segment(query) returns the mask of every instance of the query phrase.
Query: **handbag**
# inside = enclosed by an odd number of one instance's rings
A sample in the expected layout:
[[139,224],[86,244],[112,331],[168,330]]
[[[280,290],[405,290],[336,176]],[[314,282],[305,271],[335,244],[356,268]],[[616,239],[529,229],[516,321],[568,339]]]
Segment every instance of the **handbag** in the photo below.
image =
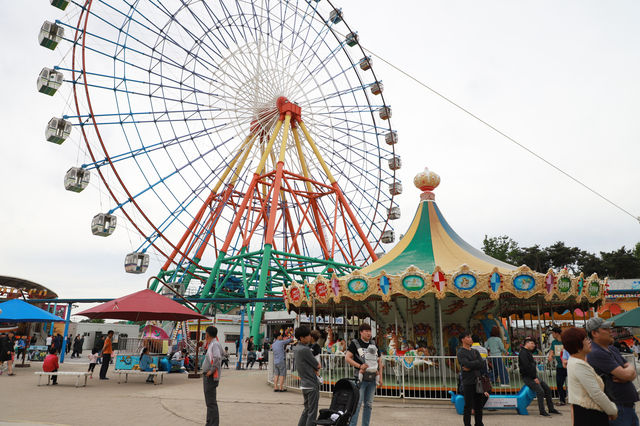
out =
[[476,378],[476,393],[484,394],[485,392],[490,393],[492,389],[492,387],[491,382],[489,377],[485,375],[481,375],[477,377]]

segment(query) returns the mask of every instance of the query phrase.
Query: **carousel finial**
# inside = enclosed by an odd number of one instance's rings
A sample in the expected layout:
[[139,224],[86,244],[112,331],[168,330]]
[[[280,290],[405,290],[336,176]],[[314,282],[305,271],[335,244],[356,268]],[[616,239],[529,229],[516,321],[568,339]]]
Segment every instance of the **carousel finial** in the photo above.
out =
[[440,176],[434,172],[425,167],[424,171],[417,174],[414,178],[414,185],[418,188],[423,191],[420,198],[424,201],[427,200],[434,200],[435,196],[432,191],[439,185],[440,181]]

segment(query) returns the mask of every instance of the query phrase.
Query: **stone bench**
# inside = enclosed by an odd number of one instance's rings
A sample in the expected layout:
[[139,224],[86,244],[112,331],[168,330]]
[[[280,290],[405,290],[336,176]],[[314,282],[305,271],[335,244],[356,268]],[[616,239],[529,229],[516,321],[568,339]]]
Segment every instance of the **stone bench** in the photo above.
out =
[[41,378],[46,375],[47,379],[47,385],[49,385],[51,381],[51,377],[55,375],[59,379],[66,376],[76,376],[76,382],[75,387],[80,387],[80,379],[84,376],[84,382],[82,386],[86,388],[87,381],[87,377],[91,374],[88,372],[83,372],[61,371],[56,372],[34,372],[34,374],[38,376],[38,386],[42,385],[41,384]]
[[[123,374],[125,377],[125,383],[129,382],[128,381],[128,375],[141,376],[147,376],[147,378],[150,374],[153,378],[154,385],[163,384],[163,378],[166,373],[165,371],[152,371],[130,370],[115,370],[115,373],[118,374],[118,383],[121,383],[121,379]],[[158,383],[158,376],[160,379],[160,383]]]

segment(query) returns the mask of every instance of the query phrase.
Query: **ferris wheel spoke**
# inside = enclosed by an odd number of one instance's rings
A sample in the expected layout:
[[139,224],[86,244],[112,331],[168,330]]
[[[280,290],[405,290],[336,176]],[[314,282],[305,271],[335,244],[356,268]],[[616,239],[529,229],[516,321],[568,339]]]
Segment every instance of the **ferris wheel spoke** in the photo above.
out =
[[[129,151],[109,156],[110,157],[97,161],[83,164],[81,167],[89,170],[96,168],[102,167],[110,162],[114,163],[131,159],[144,154],[146,155],[159,150],[165,149],[176,144],[195,141],[196,140],[208,136],[208,133],[220,127],[224,127],[225,125],[221,125],[209,127],[196,132],[190,133],[169,139],[165,141],[161,141],[153,144],[133,149]],[[216,148],[220,149],[222,144]]]
[[[211,57],[212,62],[207,62],[202,58],[195,56],[192,52],[188,50],[180,43],[167,36],[163,36],[163,30],[159,27],[143,13],[131,4],[126,4],[131,13],[135,12],[150,25],[147,25],[131,16],[124,13],[103,0],[99,2],[118,14],[127,21],[133,22],[145,30],[153,34],[159,39],[170,42],[174,46],[188,55],[194,55],[194,60],[203,60],[207,67],[215,68],[215,63]],[[151,46],[143,42],[126,31],[124,31],[127,35],[137,42],[151,51],[155,51],[155,46]],[[123,30],[111,23],[110,20],[104,18],[92,12],[92,15],[97,17],[106,24],[119,32]],[[157,6],[154,2],[149,2]],[[158,8],[159,10],[163,10],[162,8]]]

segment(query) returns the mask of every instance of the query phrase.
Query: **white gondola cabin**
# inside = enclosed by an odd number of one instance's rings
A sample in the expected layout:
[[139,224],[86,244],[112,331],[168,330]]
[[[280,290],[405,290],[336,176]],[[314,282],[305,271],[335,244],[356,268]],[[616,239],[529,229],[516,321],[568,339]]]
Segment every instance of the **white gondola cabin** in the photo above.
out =
[[64,180],[64,185],[66,190],[74,192],[80,192],[84,190],[88,185],[90,181],[90,171],[77,167],[72,167],[66,172]]
[[383,83],[379,81],[374,83],[371,86],[371,93],[374,95],[378,95],[382,93],[384,88]]
[[352,47],[359,43],[359,37],[357,33],[355,32],[351,32],[349,33],[348,33],[345,39],[345,42],[348,46]]
[[71,132],[72,128],[72,123],[61,118],[53,117],[48,123],[45,132],[45,137],[47,141],[58,144],[62,144],[69,136]]
[[51,5],[58,8],[62,10],[65,10],[68,5],[70,1],[68,0],[50,0]]
[[390,106],[384,106],[379,109],[379,114],[380,118],[384,120],[388,120],[392,115]]
[[40,73],[37,80],[37,87],[39,92],[46,94],[51,96],[54,95],[61,85],[63,81],[63,75],[61,72],[48,68],[43,68]]
[[370,56],[366,56],[365,58],[361,59],[359,63],[361,70],[366,71],[370,69],[371,69],[371,61],[372,61]]
[[342,9],[333,9],[330,14],[329,21],[335,24],[339,23],[343,20],[343,16]]
[[389,185],[389,191],[391,195],[398,195],[402,194],[402,190],[403,190],[401,182],[395,182]]
[[396,220],[400,218],[401,216],[401,212],[400,207],[396,206],[391,208],[388,211],[388,219],[392,220]]
[[383,255],[384,257],[385,252],[378,252],[376,253],[375,253],[377,258],[380,259]]
[[395,145],[398,141],[398,136],[397,131],[393,131],[388,133],[385,135],[385,140],[386,144],[391,145]]
[[126,255],[125,260],[125,271],[128,273],[137,274],[141,274],[145,273],[149,265],[149,255],[145,253],[133,252]]
[[49,21],[45,21],[42,26],[39,33],[38,40],[40,45],[52,50],[54,50],[62,39],[64,35],[64,28],[56,24]]
[[106,213],[100,213],[93,217],[91,225],[91,230],[94,235],[103,236],[108,236],[112,234],[115,230],[117,221],[117,217],[113,215]]
[[393,243],[395,240],[395,235],[393,230],[387,230],[382,233],[381,240],[383,243],[388,244]]
[[402,165],[401,158],[398,156],[394,156],[388,160],[388,164],[390,169],[392,170],[396,170],[400,169]]

